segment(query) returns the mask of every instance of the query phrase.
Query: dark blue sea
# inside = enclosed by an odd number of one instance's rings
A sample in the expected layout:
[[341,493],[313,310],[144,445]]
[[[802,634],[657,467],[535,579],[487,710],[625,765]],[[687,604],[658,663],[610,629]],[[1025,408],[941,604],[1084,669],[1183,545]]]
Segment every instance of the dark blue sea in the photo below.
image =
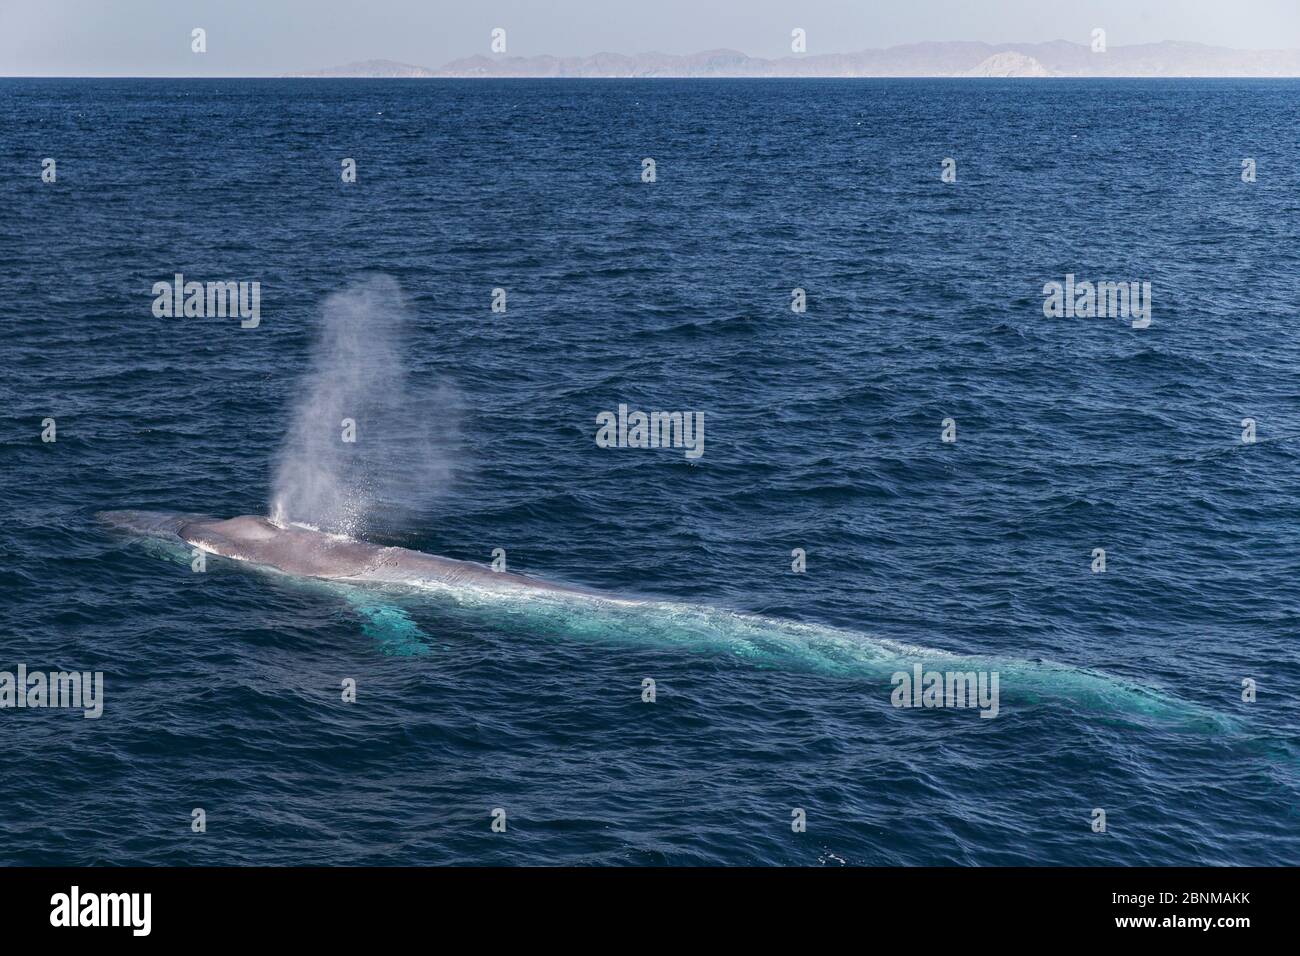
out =
[[[11,864],[593,864],[995,865],[1288,864],[1300,861],[1300,251],[1300,83],[1292,81],[460,81],[4,79],[0,94],[0,671],[103,671],[103,716],[56,708],[0,709],[0,861]],[[640,600],[631,605],[308,581],[214,556],[195,574],[187,552],[112,531],[96,515],[110,508],[267,515],[309,384],[342,383],[374,357],[343,495],[357,537],[486,564],[500,547],[511,570]],[[912,664],[1000,673],[1000,710],[894,707],[892,675]],[[619,408],[704,413],[705,451],[598,447],[596,415]],[[1151,320],[1044,316],[1045,283],[1076,279],[1151,282]],[[153,315],[154,283],[259,281],[261,320]],[[329,351],[342,323],[351,350]]]

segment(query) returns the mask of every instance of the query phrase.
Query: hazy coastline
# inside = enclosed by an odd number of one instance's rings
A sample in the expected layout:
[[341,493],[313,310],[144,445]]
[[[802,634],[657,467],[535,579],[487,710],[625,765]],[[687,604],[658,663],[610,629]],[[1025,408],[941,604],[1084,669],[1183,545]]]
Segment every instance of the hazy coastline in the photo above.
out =
[[1171,78],[1252,77],[1300,77],[1300,50],[1243,50],[1177,41],[1111,47],[1097,53],[1087,44],[1058,40],[1042,43],[923,42],[849,53],[798,54],[775,58],[753,57],[737,50],[718,49],[683,55],[652,52],[633,55],[604,52],[586,56],[551,56],[475,55],[454,60],[436,68],[385,59],[371,59],[310,71],[285,74],[292,77],[331,78],[771,78],[1007,77],[1026,78],[1067,77],[1167,77]]

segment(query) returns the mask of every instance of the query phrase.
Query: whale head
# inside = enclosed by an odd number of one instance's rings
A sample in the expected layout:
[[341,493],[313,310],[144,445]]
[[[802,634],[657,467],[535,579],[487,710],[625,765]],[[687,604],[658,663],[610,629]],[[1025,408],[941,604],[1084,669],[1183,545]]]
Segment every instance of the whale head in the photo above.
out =
[[224,557],[273,568],[292,574],[326,578],[356,577],[377,565],[386,549],[377,545],[294,525],[282,527],[261,516],[245,515],[223,520],[204,518],[182,523],[177,530],[178,537],[193,546]]

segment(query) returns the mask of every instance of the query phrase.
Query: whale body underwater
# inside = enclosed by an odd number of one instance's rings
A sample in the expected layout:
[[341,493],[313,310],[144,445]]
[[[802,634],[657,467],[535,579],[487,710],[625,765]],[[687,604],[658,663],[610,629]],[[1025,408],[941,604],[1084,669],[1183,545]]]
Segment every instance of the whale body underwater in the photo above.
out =
[[[848,678],[893,679],[919,665],[941,673],[1000,673],[1003,697],[1030,702],[1057,700],[1073,706],[1136,718],[1195,725],[1197,729],[1227,729],[1223,716],[1133,681],[1078,666],[1034,659],[958,653],[873,637],[861,632],[709,606],[615,594],[506,571],[395,546],[384,546],[297,525],[281,526],[262,516],[246,515],[224,520],[201,514],[151,511],[104,511],[97,515],[111,529],[137,537],[181,544],[255,567],[344,587],[346,600],[369,623],[365,630],[382,640],[396,628],[424,637],[398,604],[400,597],[376,598],[373,594],[414,591],[441,596],[450,614],[467,614],[512,633],[521,629],[533,635],[583,638],[605,644],[629,641],[696,652],[725,654],[756,666],[809,671]],[[424,643],[394,653],[428,652]]]

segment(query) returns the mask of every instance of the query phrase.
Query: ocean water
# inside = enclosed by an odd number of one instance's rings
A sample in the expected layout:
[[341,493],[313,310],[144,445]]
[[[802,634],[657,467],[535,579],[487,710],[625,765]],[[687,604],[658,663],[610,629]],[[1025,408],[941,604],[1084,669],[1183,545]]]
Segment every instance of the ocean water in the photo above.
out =
[[[543,81],[0,80],[0,669],[104,671],[103,717],[52,709],[0,710],[0,862],[22,864],[1285,864],[1299,860],[1300,416],[1298,83],[1291,81]],[[197,575],[185,549],[109,533],[95,514],[119,507],[262,515],[332,296],[378,287],[406,317],[400,353],[421,438],[356,448],[385,464],[380,486],[357,487],[368,538],[482,563],[503,547],[511,569],[645,600],[631,605],[307,582],[215,558]],[[913,661],[1001,673],[999,714],[891,706],[891,672]],[[619,407],[705,413],[705,453],[596,447],[596,415]],[[1081,279],[1151,282],[1153,322],[1043,316],[1043,284],[1070,273]],[[196,281],[260,281],[262,320],[154,317],[152,287],[179,272]],[[57,160],[57,182],[40,181],[42,158]],[[356,159],[357,182],[341,182],[342,159]],[[807,290],[807,312],[790,310],[793,288]]]

